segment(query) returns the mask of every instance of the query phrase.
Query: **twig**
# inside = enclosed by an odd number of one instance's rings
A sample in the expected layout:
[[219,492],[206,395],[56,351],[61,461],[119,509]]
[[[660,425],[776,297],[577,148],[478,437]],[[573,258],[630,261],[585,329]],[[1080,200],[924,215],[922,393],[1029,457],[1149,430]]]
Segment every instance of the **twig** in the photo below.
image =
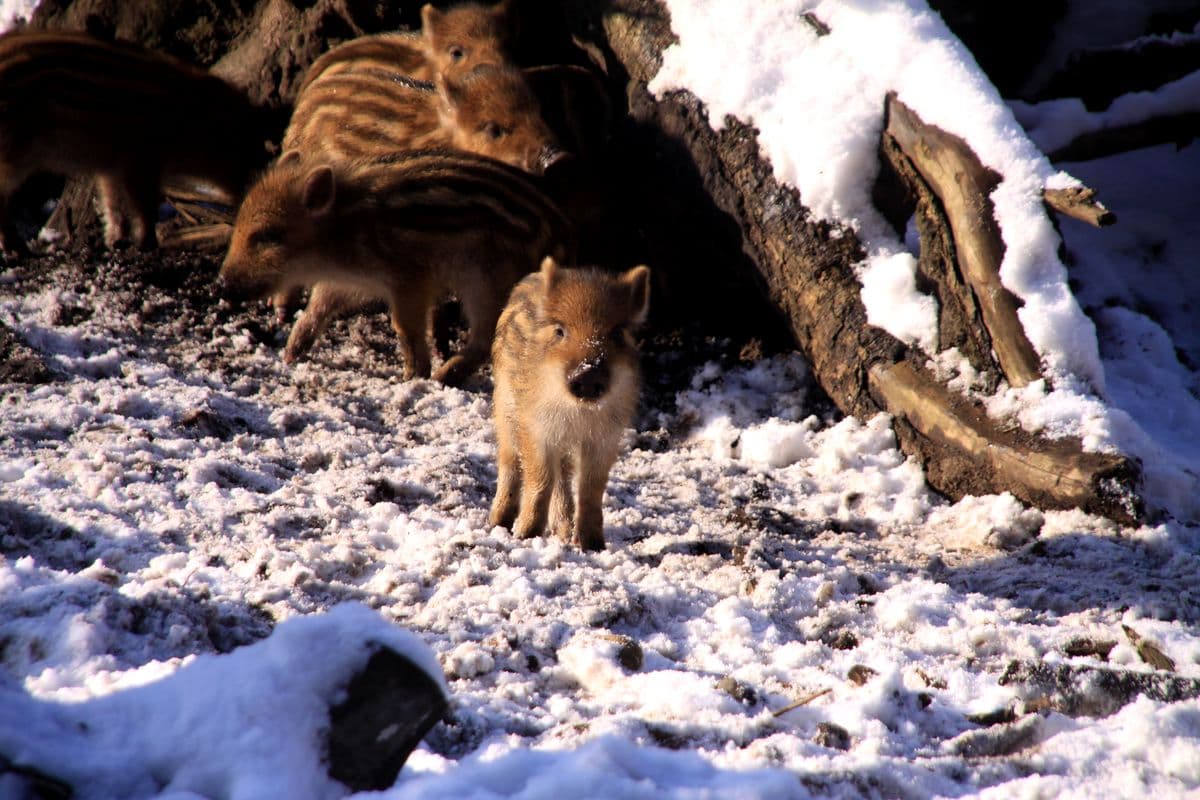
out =
[[1059,213],[1098,227],[1102,227],[1114,224],[1117,220],[1117,216],[1096,199],[1096,190],[1086,187],[1075,187],[1067,189],[1046,189],[1043,194],[1045,203]]
[[773,716],[777,718],[788,712],[805,705],[833,691],[832,686],[811,694],[783,708],[773,712]]
[[802,19],[814,30],[818,37],[828,36],[832,30],[812,12],[807,12],[802,15]]

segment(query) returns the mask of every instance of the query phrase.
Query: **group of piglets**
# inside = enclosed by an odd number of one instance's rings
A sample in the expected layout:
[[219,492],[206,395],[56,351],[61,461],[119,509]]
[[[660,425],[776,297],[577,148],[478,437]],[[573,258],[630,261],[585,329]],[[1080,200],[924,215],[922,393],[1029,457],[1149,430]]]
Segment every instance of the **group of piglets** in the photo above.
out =
[[165,180],[198,179],[241,201],[219,278],[224,293],[271,298],[283,320],[307,291],[307,306],[290,333],[283,356],[289,362],[303,357],[337,315],[382,299],[399,340],[405,378],[431,376],[429,330],[434,310],[451,295],[460,300],[468,328],[464,344],[431,374],[438,381],[458,385],[492,353],[499,481],[489,520],[527,538],[551,531],[590,550],[604,549],[601,498],[637,403],[640,376],[634,333],[647,317],[651,281],[644,265],[616,275],[596,268],[574,268],[575,226],[544,188],[547,174],[580,157],[579,123],[563,108],[541,109],[542,85],[557,73],[516,67],[508,56],[514,11],[507,0],[494,7],[470,2],[443,9],[424,6],[421,31],[362,36],[335,47],[316,60],[303,79],[278,158],[264,169],[270,116],[232,86],[198,68],[134,45],[69,33],[17,32],[0,38],[0,248],[18,254],[26,247],[11,225],[10,204],[15,193],[34,172],[95,175],[108,243],[154,247],[156,211]]

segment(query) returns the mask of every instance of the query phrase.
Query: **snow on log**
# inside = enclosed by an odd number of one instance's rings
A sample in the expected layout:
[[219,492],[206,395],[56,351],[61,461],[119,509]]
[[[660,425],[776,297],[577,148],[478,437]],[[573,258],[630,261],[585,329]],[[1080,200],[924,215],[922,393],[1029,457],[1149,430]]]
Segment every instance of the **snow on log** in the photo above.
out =
[[376,612],[359,604],[342,604],[327,612],[284,621],[265,639],[224,654],[203,654],[159,680],[82,702],[61,703],[36,699],[17,687],[0,685],[0,769],[19,773],[27,784],[83,789],[88,797],[150,798],[166,794],[197,794],[236,797],[276,797],[303,800],[337,796],[351,790],[378,790],[391,786],[405,760],[446,708],[447,692],[442,671],[433,654],[417,636],[393,625]]
[[[666,11],[657,0],[629,0],[604,14],[603,26],[611,52],[629,78],[629,111],[636,125],[653,129],[702,169],[704,186],[716,206],[735,221],[770,302],[781,312],[820,385],[843,412],[865,418],[884,411],[892,415],[901,449],[923,462],[930,485],[953,498],[1009,491],[1023,501],[1044,508],[1081,508],[1127,522],[1139,517],[1142,508],[1135,492],[1141,476],[1136,464],[1124,456],[1084,452],[1078,438],[1046,439],[1007,422],[990,418],[981,404],[944,385],[929,371],[925,354],[869,323],[855,266],[865,259],[864,247],[852,230],[813,218],[794,188],[780,183],[759,148],[756,130],[729,116],[720,130],[711,127],[704,104],[687,90],[673,90],[654,100],[646,87],[659,70],[663,49],[674,41]],[[999,282],[998,269],[1005,249],[992,217],[989,194],[999,180],[962,141],[922,122],[893,100],[880,148],[883,161],[904,162],[891,177],[910,206],[922,205],[920,276],[935,286],[939,302],[939,348],[957,347],[979,372],[1005,376],[1010,385],[1020,386],[1042,378],[1038,360],[1015,314],[1018,303]],[[880,209],[895,225],[908,217]]]

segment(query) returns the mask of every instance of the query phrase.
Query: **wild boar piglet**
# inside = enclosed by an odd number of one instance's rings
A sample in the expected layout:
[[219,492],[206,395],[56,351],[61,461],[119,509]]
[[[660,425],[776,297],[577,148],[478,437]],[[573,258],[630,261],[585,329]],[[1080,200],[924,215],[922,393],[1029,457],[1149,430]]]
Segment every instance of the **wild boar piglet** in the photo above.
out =
[[540,271],[523,279],[515,288],[501,316],[493,348],[494,414],[497,441],[498,483],[489,523],[509,527],[522,538],[540,535],[547,525],[558,535],[588,550],[604,549],[602,502],[610,471],[619,454],[622,433],[630,423],[638,402],[640,375],[634,333],[648,316],[650,269],[641,265],[617,276],[594,269],[564,269],[552,258],[545,258]]
[[158,203],[164,179],[197,179],[211,184],[235,198],[251,178],[267,161],[266,141],[272,136],[273,115],[253,105],[241,91],[199,68],[133,44],[102,41],[81,33],[18,32],[0,36],[0,244],[6,249],[23,249],[10,223],[9,206],[14,194],[34,172],[95,176],[105,221],[105,241],[110,247],[124,241],[143,247],[154,246]]
[[384,155],[396,151],[450,147],[499,160],[532,174],[540,175],[567,155],[543,117],[541,107],[523,72],[512,67],[485,65],[447,80],[437,87],[400,75],[370,71],[336,73],[317,79],[299,97],[282,144],[285,151],[297,151],[306,161],[344,161]]
[[398,31],[359,36],[330,49],[315,60],[306,72],[297,94],[301,97],[310,85],[319,79],[347,73],[375,73],[383,75],[399,75],[416,81],[432,83],[448,76],[452,78],[483,64],[507,65],[512,63],[508,53],[512,15],[507,2],[490,5],[466,1],[440,11],[431,5],[424,6],[421,13],[423,23],[420,31]]
[[284,360],[295,361],[307,352],[336,315],[380,298],[388,304],[392,325],[399,336],[406,378],[430,376],[431,361],[427,335],[432,309],[450,294],[460,299],[469,328],[465,347],[441,366],[433,377],[450,385],[461,382],[487,357],[495,325],[510,288],[548,252],[562,258],[573,249],[572,229],[559,210],[524,173],[493,160],[455,151],[433,150],[338,165],[313,166],[292,155],[284,158],[249,190],[239,210],[220,277],[227,293],[263,296],[311,286],[309,303],[288,338]]

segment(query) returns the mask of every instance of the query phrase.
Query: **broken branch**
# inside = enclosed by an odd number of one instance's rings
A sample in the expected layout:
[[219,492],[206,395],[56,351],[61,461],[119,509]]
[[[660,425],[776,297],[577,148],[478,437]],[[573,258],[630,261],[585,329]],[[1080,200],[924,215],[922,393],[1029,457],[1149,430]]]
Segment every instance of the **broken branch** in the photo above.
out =
[[1097,227],[1102,227],[1114,224],[1117,220],[1116,215],[1095,199],[1096,191],[1086,187],[1075,187],[1067,189],[1045,189],[1044,198],[1047,205],[1058,212]]
[[978,302],[983,322],[989,333],[1002,371],[1012,386],[1019,388],[1041,378],[1040,362],[1017,316],[1018,301],[1001,283],[998,273],[1005,248],[994,215],[990,196],[1001,177],[984,166],[963,140],[925,123],[893,95],[888,95],[886,130],[941,201],[950,225],[960,269]]

